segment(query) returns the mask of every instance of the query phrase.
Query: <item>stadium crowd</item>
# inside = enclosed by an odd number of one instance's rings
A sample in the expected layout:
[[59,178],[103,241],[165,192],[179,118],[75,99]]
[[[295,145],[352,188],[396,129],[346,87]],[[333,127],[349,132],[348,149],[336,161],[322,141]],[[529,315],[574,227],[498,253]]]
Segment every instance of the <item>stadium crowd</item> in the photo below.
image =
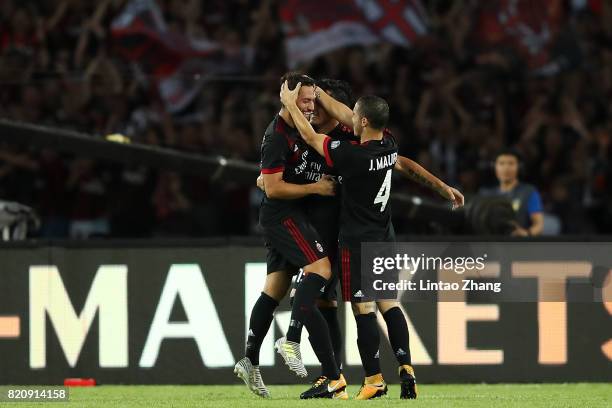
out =
[[[499,33],[485,20],[494,2],[437,0],[425,2],[430,30],[408,49],[392,45],[354,46],[332,51],[298,67],[313,76],[348,80],[357,95],[373,92],[389,100],[393,134],[399,139],[400,151],[466,193],[467,201],[483,187],[496,183],[491,164],[497,150],[514,146],[523,157],[521,178],[539,187],[545,211],[561,220],[561,233],[612,233],[612,3],[604,1],[548,1],[555,24],[549,27],[549,46],[538,56],[518,47],[489,41]],[[196,39],[221,43],[225,59],[224,75],[210,78],[189,106],[171,113],[160,97],[149,74],[121,56],[110,25],[128,1],[124,0],[79,1],[75,0],[5,0],[0,3],[0,117],[80,131],[99,136],[121,132],[136,142],[257,162],[263,131],[278,109],[278,79],[288,68],[278,1],[237,1],[157,0],[169,30]],[[206,175],[195,177],[137,166],[127,166],[56,152],[0,143],[0,198],[33,206],[44,221],[38,235],[45,237],[240,235],[254,233],[260,194],[254,187],[231,183],[212,184]]]

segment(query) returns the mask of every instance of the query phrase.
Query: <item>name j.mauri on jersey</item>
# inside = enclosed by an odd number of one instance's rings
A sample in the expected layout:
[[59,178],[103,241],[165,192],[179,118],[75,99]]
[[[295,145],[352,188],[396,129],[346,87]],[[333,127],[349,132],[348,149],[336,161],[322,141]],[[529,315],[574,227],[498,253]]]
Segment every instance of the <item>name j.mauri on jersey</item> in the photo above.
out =
[[394,153],[387,155],[374,159],[370,159],[370,164],[369,171],[374,171],[388,168],[389,167],[394,166],[397,160],[397,153]]

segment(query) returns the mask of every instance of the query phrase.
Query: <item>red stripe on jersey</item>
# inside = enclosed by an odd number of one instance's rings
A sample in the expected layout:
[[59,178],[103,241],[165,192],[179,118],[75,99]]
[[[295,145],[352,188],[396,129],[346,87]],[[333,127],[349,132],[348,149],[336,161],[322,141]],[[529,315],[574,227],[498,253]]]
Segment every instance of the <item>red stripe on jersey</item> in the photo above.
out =
[[285,134],[286,132],[286,124],[283,118],[279,115],[278,118],[275,128],[275,131],[279,133]]
[[282,134],[285,138],[287,142],[288,146],[290,150],[293,149],[293,144],[288,134],[287,129],[287,125],[283,118],[279,115],[275,129],[276,132]]
[[311,263],[316,262],[318,259],[315,254],[313,249],[310,247],[292,219],[289,218],[283,221],[283,223],[287,228],[300,249],[303,253],[310,264]]
[[281,172],[285,171],[284,170],[284,166],[278,166],[280,167],[270,168],[262,168],[261,171],[262,174],[273,174]]
[[326,162],[329,167],[333,167],[333,162],[329,153],[329,144],[331,143],[332,139],[328,136],[326,136],[326,137],[323,144],[324,151],[324,155]]

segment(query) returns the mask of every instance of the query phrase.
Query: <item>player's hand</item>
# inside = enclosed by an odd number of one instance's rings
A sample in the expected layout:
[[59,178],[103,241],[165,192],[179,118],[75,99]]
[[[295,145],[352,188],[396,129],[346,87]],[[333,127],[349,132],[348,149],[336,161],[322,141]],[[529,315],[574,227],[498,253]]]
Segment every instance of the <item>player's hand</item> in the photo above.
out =
[[452,202],[452,210],[462,207],[465,203],[465,199],[462,193],[456,189],[447,185],[443,185],[439,193],[446,199]]
[[301,86],[301,82],[296,85],[295,89],[291,90],[290,91],[287,80],[281,87],[280,95],[281,103],[286,107],[287,107],[296,103]]
[[316,183],[314,183],[316,194],[324,196],[335,196],[335,191],[336,185],[335,181],[331,176],[327,175],[323,175]]
[[263,174],[262,176],[261,172],[257,178],[256,184],[258,188],[265,192],[265,187],[264,183]]

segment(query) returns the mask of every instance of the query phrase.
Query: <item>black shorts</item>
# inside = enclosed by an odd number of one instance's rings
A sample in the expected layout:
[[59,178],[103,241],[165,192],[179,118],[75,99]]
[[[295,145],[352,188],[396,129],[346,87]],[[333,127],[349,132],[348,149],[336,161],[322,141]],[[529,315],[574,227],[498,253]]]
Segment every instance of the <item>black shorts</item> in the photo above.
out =
[[373,273],[366,273],[369,271],[362,271],[362,261],[361,244],[348,244],[344,243],[339,246],[337,263],[340,272],[339,277],[341,283],[342,295],[343,300],[355,303],[370,302],[380,300],[395,300],[397,297],[397,290],[376,291],[374,283],[377,278]]
[[373,301],[374,299],[365,296],[362,288],[361,275],[361,250],[360,245],[346,245],[344,244],[339,246],[337,263],[338,265],[339,275],[343,300],[356,303]]
[[335,263],[338,245],[339,224],[340,212],[340,205],[337,199],[333,197],[310,196],[308,201],[304,201],[304,213],[321,238],[323,246],[326,250],[329,259],[333,266]]
[[302,214],[298,214],[285,218],[278,224],[263,226],[266,248],[268,249],[267,258],[267,273],[283,270],[292,275],[297,273],[300,268],[313,263],[327,256],[323,243],[317,232]]

